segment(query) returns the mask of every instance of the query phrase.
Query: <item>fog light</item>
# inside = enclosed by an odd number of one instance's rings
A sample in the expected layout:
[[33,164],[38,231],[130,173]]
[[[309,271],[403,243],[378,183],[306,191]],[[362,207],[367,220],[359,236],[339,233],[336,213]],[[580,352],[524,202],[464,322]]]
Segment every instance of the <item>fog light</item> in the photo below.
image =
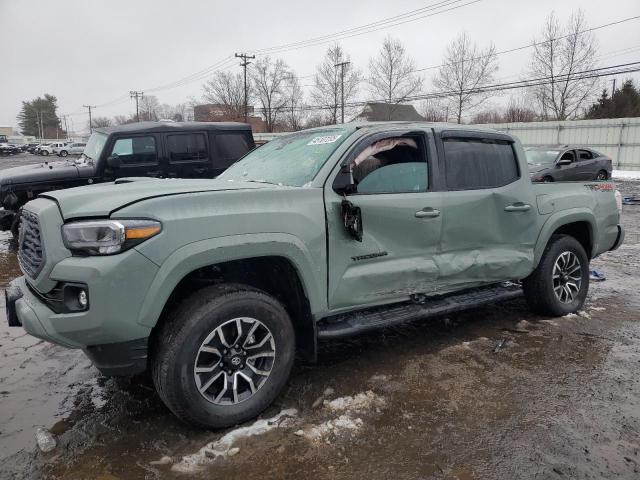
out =
[[83,308],[86,308],[88,303],[86,291],[81,289],[78,295],[78,301],[79,305]]

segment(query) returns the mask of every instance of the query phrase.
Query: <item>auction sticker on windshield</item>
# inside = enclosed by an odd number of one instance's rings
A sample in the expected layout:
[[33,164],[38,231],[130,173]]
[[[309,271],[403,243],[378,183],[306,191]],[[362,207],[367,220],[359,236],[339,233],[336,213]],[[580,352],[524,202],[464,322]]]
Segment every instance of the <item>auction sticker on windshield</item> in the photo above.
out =
[[313,145],[328,144],[333,143],[339,139],[339,138],[343,135],[340,134],[336,135],[332,135],[315,137],[311,141],[306,144],[308,145]]

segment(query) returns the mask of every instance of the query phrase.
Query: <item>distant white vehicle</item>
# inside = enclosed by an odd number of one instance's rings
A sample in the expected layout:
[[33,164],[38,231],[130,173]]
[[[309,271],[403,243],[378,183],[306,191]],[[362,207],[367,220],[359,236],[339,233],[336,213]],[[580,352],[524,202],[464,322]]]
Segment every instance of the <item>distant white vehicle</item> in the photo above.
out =
[[41,155],[57,154],[60,149],[65,147],[67,143],[65,142],[54,142],[40,148],[39,153]]
[[86,146],[86,143],[68,143],[63,147],[58,149],[57,154],[62,157],[66,157],[68,155],[78,155],[82,154]]

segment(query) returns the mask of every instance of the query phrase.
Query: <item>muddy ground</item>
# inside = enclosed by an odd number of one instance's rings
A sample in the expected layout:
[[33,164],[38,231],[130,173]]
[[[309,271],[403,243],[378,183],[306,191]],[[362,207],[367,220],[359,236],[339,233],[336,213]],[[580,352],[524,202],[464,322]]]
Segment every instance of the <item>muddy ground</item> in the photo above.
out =
[[[624,208],[623,221],[630,232],[628,244],[593,261],[591,265],[606,274],[607,281],[592,284],[588,301],[581,314],[549,319],[530,314],[522,300],[395,328],[347,341],[321,345],[318,365],[298,364],[286,390],[262,418],[267,419],[287,410],[276,422],[261,422],[250,430],[200,431],[181,424],[164,408],[147,379],[117,380],[101,377],[81,352],[62,349],[26,336],[20,329],[9,329],[0,313],[0,478],[128,479],[181,478],[326,478],[421,479],[640,478],[640,247],[640,205]],[[10,240],[0,237],[0,285],[19,273]],[[53,432],[59,446],[46,455],[36,448],[34,434],[39,425]],[[640,183],[627,181],[619,185],[624,194],[640,194]],[[259,433],[263,434],[227,441],[229,434]]]

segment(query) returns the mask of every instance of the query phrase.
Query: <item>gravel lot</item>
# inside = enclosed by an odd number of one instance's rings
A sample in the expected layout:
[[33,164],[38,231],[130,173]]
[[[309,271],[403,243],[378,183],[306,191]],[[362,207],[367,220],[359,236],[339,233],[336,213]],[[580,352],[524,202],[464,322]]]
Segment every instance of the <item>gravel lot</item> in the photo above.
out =
[[[288,388],[262,418],[293,408],[275,422],[258,424],[254,430],[207,432],[192,429],[178,422],[161,404],[147,379],[117,380],[101,377],[81,352],[62,349],[26,336],[21,329],[9,329],[0,312],[0,478],[130,479],[157,478],[208,478],[323,478],[424,479],[640,478],[640,294],[636,284],[640,275],[640,217],[640,206],[624,207],[623,222],[630,233],[628,244],[591,262],[608,280],[592,284],[585,311],[558,319],[530,315],[522,299],[388,330],[347,341],[321,345],[318,365],[298,364]],[[6,234],[0,237],[0,286],[19,274],[13,243]],[[36,449],[34,434],[39,425],[51,430],[59,446],[46,455]],[[628,181],[618,184],[624,195],[640,194],[639,182]],[[29,155],[0,159],[1,166],[43,159]],[[193,459],[206,463],[195,469]]]

